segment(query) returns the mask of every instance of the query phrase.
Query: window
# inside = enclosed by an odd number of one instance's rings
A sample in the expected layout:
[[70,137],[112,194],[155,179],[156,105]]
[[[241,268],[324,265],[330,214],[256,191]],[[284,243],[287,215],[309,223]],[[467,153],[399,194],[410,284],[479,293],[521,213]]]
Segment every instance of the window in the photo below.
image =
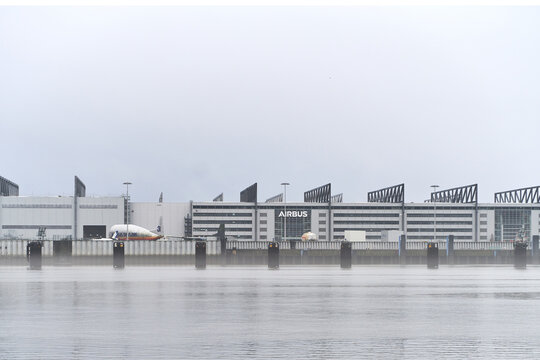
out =
[[326,240],[326,236],[324,235],[320,235],[319,238],[319,240]]
[[319,217],[326,217],[326,214],[324,213],[319,213]]
[[[445,213],[441,213],[437,212],[436,216],[437,218],[448,217],[472,217],[472,214],[462,213],[454,213],[456,214],[449,213],[451,214]],[[406,216],[409,217],[434,217],[434,213],[407,213]]]
[[253,215],[250,213],[210,213],[198,212],[194,212],[193,215],[195,217],[244,217],[250,217]]
[[267,236],[265,235],[260,235],[260,239],[262,240],[266,240],[267,238]]
[[[439,225],[447,224],[448,225],[472,225],[472,221],[450,221],[440,220],[438,218],[436,224]],[[407,224],[410,225],[434,225],[435,221],[409,221],[408,219]]]
[[267,230],[267,228],[260,228],[261,233],[262,232],[266,232]]
[[510,241],[522,236],[525,238],[529,238],[531,225],[531,210],[522,208],[503,208],[495,210],[495,241]]
[[267,217],[267,213],[260,213],[260,217]]
[[267,224],[267,220],[260,220],[260,224]]
[[399,217],[400,215],[401,214],[395,213],[334,213],[334,217]]
[[482,229],[481,227],[480,232],[487,232],[487,229],[483,228]]
[[250,220],[193,220],[193,224],[250,224],[253,222]]
[[326,229],[324,228],[319,228],[318,231],[321,232],[326,232]]
[[487,240],[487,236],[480,236],[480,240]]
[[333,224],[341,224],[354,225],[352,224],[361,225],[377,225],[382,224],[389,225],[387,224],[394,225],[398,225],[400,221],[384,220],[367,220],[363,221],[351,220],[337,220],[333,222],[335,223]]
[[487,218],[487,214],[483,213],[481,213],[480,216],[482,218]]
[[324,225],[326,224],[326,220],[319,220],[319,224]]
[[480,221],[480,225],[487,225],[487,221]]

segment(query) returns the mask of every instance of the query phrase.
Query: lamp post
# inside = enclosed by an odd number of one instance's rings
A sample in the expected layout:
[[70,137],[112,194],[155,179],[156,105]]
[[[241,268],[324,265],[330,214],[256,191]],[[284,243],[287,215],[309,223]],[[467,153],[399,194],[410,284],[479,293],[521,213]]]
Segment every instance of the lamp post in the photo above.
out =
[[[437,202],[436,196],[433,200],[434,204],[434,242],[436,242],[436,200]],[[440,186],[438,185],[431,185],[431,186],[433,189],[433,193],[435,193],[437,188]]]
[[287,220],[286,201],[287,200],[286,195],[286,187],[291,184],[287,182],[284,182],[280,184],[284,187],[284,234],[283,239],[286,240],[287,232],[286,222]]
[[129,222],[130,218],[129,207],[129,185],[133,184],[130,182],[125,182],[122,184],[126,185],[126,208],[127,212],[126,223],[126,240],[129,240]]

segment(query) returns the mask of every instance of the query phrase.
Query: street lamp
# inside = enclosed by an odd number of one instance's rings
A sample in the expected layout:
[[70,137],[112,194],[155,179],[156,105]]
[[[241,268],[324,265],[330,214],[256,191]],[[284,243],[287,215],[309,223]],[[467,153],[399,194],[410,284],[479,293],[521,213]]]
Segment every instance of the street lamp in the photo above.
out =
[[283,237],[285,241],[286,239],[287,234],[286,229],[287,212],[286,209],[286,187],[291,184],[287,182],[284,182],[280,184],[284,187],[284,235]]
[[[433,200],[434,204],[434,240],[436,243],[436,200],[437,202],[436,196]],[[435,193],[437,188],[440,186],[438,185],[431,185],[431,186],[433,189],[433,193]]]
[[122,184],[126,185],[126,208],[127,212],[126,223],[126,240],[129,240],[129,220],[130,216],[129,209],[129,185],[133,184],[130,182],[125,182]]

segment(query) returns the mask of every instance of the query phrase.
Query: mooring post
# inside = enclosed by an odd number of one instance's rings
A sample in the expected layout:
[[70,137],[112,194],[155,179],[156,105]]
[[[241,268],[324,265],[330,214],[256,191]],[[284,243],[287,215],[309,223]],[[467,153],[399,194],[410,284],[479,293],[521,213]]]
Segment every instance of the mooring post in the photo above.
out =
[[279,244],[276,242],[270,242],[268,246],[268,268],[271,269],[278,269],[279,267]]
[[352,264],[352,246],[351,242],[347,241],[342,241],[341,243],[340,256],[340,264],[341,268],[351,268]]
[[195,245],[195,268],[198,269],[205,269],[206,267],[206,242],[201,241],[197,241]]
[[538,235],[533,235],[532,238],[532,254],[531,252],[532,262],[534,264],[538,264],[539,262],[540,251],[539,250],[539,242],[540,236]]
[[522,269],[526,268],[527,246],[528,244],[524,242],[514,242],[514,267],[517,268]]
[[228,257],[227,244],[227,238],[225,234],[225,224],[220,224],[219,228],[218,229],[217,237],[220,243],[220,248],[221,262],[222,266],[227,265],[228,261],[227,262]]
[[125,253],[124,242],[118,241],[114,241],[113,244],[113,267],[116,268],[124,268],[125,266]]
[[406,255],[407,257],[406,250],[406,235],[400,235],[399,238],[398,249],[399,263],[402,264],[406,264]]
[[446,239],[446,250],[447,264],[454,264],[454,235],[448,235]]
[[429,242],[427,245],[427,267],[430,269],[437,269],[439,264],[439,254],[438,243],[433,242]]
[[27,245],[27,260],[29,264],[29,269],[32,270],[40,270],[42,266],[42,246],[41,242],[37,241],[33,241],[35,242],[29,242]]

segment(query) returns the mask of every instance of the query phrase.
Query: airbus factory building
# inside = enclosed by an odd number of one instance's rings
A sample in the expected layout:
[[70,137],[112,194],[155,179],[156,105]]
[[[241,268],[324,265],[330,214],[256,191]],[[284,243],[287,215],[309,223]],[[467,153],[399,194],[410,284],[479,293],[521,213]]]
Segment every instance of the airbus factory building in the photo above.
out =
[[229,240],[256,240],[263,241],[298,240],[306,232],[315,233],[319,241],[339,241],[350,235],[349,231],[362,231],[367,241],[393,241],[401,234],[406,234],[408,241],[427,241],[435,239],[444,240],[449,235],[454,235],[455,241],[510,241],[521,237],[527,239],[540,234],[540,186],[499,192],[494,195],[494,203],[479,204],[477,199],[478,189],[476,184],[433,192],[429,201],[422,203],[404,203],[405,185],[401,184],[368,192],[368,203],[344,203],[342,194],[332,195],[331,183],[304,192],[304,202],[285,203],[282,193],[262,202],[257,199],[257,184],[253,184],[240,193],[239,202],[224,202],[222,193],[212,201],[175,203],[159,202],[131,202],[123,195],[115,197],[86,197],[86,185],[75,176],[73,197],[49,197],[19,196],[19,187],[13,182],[0,176],[0,239],[86,239],[106,237],[112,225],[129,223],[141,226],[160,235],[205,237],[212,238],[222,223],[225,227],[225,234]]

